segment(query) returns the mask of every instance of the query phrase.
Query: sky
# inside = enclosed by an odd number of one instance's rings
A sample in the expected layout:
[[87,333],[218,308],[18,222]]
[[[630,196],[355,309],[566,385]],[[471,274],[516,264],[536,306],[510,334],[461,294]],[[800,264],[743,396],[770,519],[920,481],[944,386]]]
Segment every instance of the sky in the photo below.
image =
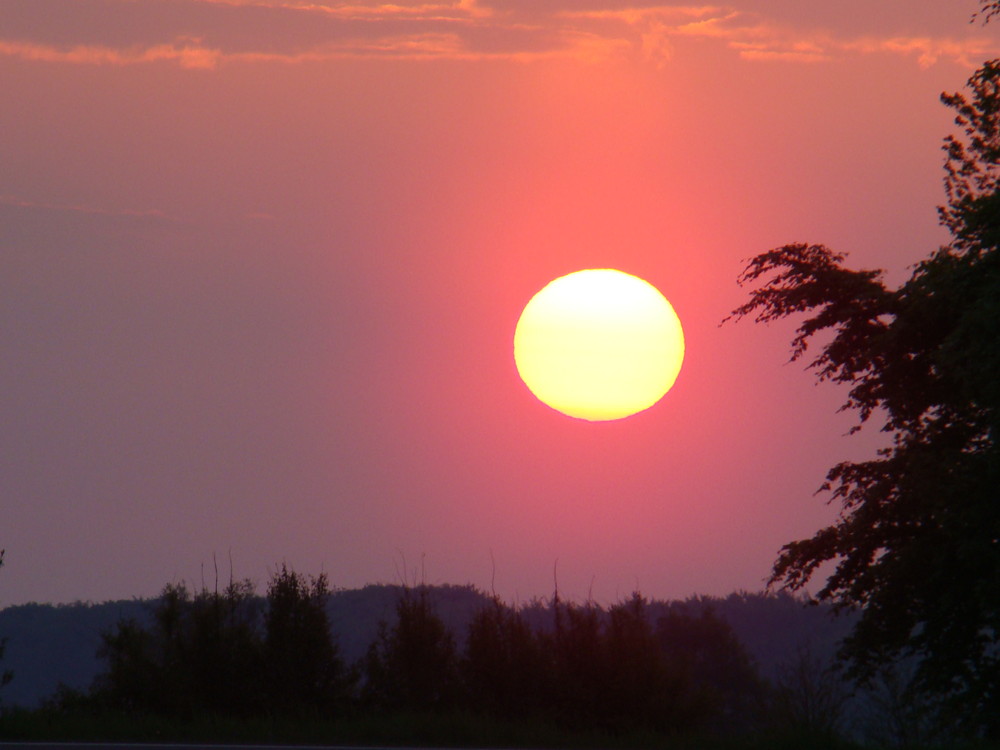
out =
[[[0,117],[0,421],[0,603],[97,601],[155,595],[168,581],[212,586],[233,576],[263,583],[282,562],[346,588],[381,582],[472,584],[516,603],[552,594],[611,603],[637,589],[657,599],[761,590],[780,546],[834,521],[837,511],[815,492],[834,463],[869,457],[885,437],[874,427],[848,437],[855,417],[837,411],[847,394],[787,361],[794,324],[719,323],[749,293],[735,282],[747,258],[787,242],[816,242],[847,253],[854,267],[885,268],[890,284],[947,239],[934,210],[943,200],[941,139],[957,128],[938,95],[960,89],[981,61],[1000,55],[998,25],[970,24],[976,0],[739,1],[711,6],[647,0],[120,0],[0,0],[0,83],[7,103]],[[595,424],[566,417],[539,403],[519,379],[511,353],[514,328],[525,303],[550,280],[575,270],[611,267],[645,278],[669,299],[684,325],[687,358],[674,387],[654,408],[622,420]]]

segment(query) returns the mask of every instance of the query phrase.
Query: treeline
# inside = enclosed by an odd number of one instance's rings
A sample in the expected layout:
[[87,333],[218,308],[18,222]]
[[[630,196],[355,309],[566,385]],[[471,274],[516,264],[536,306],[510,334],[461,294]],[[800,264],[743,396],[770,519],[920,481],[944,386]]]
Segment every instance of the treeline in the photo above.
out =
[[184,584],[168,584],[154,606],[150,625],[128,617],[104,634],[98,654],[106,666],[86,694],[62,689],[50,703],[57,706],[143,713],[182,719],[210,716],[247,717],[263,714],[339,714],[348,707],[357,675],[346,667],[331,636],[325,605],[330,589],[325,575],[310,579],[282,565],[269,582],[265,599],[257,596],[251,581],[232,582],[221,592],[203,588],[193,595]]
[[497,598],[486,599],[463,633],[452,633],[435,611],[428,587],[402,588],[392,623],[384,622],[362,658],[348,663],[332,635],[325,604],[331,592],[326,576],[308,577],[282,566],[272,577],[262,598],[248,581],[234,582],[221,591],[191,591],[183,585],[167,585],[144,622],[128,617],[103,634],[99,653],[104,669],[87,691],[62,690],[49,702],[48,709],[148,715],[175,719],[293,717],[329,720],[360,716],[465,714],[506,722],[531,722],[614,735],[633,732],[741,734],[774,725],[824,731],[833,727],[803,712],[794,690],[763,679],[731,627],[709,608],[695,614],[669,610],[654,619],[640,593],[608,608],[562,602],[556,595],[545,608],[549,621],[539,625],[537,605],[529,611],[512,607]]

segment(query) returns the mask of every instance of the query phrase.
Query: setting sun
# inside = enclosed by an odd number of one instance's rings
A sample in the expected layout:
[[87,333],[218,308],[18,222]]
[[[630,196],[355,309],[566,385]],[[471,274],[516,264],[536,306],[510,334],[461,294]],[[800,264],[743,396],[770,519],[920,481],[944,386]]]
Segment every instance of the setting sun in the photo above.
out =
[[532,393],[548,406],[570,416],[591,421],[618,420],[651,407],[673,386],[684,357],[684,340],[681,324],[672,306],[656,288],[640,278],[612,269],[589,269],[563,276],[549,283],[531,299],[522,312],[514,334],[514,357],[519,374]]

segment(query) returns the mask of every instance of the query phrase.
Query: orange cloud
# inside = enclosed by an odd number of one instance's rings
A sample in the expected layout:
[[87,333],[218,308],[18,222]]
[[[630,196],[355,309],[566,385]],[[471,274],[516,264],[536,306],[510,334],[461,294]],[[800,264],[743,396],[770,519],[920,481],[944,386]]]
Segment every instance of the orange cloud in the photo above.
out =
[[41,62],[93,65],[127,65],[172,62],[183,68],[210,70],[223,64],[272,62],[289,64],[346,59],[386,58],[416,60],[505,60],[528,62],[545,59],[569,58],[595,62],[618,54],[628,46],[627,42],[581,33],[566,33],[560,36],[562,43],[558,48],[536,51],[485,52],[467,49],[457,34],[422,34],[342,41],[334,45],[294,54],[252,52],[226,53],[220,50],[189,45],[180,46],[168,44],[139,49],[120,50],[102,46],[78,46],[63,50],[47,45],[0,41],[0,55]]
[[632,24],[640,23],[651,19],[659,21],[670,18],[683,19],[693,17],[698,18],[723,13],[723,9],[717,6],[687,6],[653,5],[652,6],[578,11],[561,11],[555,15],[567,18],[616,19]]
[[477,0],[457,0],[457,2],[400,4],[396,3],[361,4],[362,3],[312,2],[305,0],[198,0],[203,3],[239,7],[249,7],[321,13],[327,16],[350,20],[355,19],[419,18],[431,19],[480,18],[492,15],[491,9],[480,6]]
[[738,51],[741,58],[748,60],[773,61],[807,63],[825,62],[831,60],[831,56],[823,52],[769,49],[765,46],[742,43],[734,43],[732,47]]
[[997,44],[992,40],[981,38],[962,40],[914,36],[912,37],[895,37],[883,39],[866,39],[845,43],[844,49],[868,54],[872,53],[885,52],[909,56],[916,55],[918,64],[923,68],[929,67],[942,59],[951,60],[971,69],[976,67],[985,59],[996,55],[998,50]]
[[0,41],[0,55],[35,61],[100,65],[104,64],[124,65],[162,61],[172,61],[185,68],[197,68],[210,69],[216,67],[222,56],[220,51],[191,46],[159,45],[142,49],[116,49],[104,46],[88,45],[81,45],[62,50],[52,46],[32,43]]
[[970,68],[978,66],[983,59],[998,54],[998,44],[982,38],[960,40],[928,36],[871,38],[860,39],[840,38],[823,30],[804,30],[782,25],[730,7],[708,6],[652,6],[612,11],[591,11],[574,15],[581,18],[614,18],[641,29],[643,52],[653,49],[672,50],[667,39],[672,36],[721,40],[744,59],[806,63],[824,62],[848,54],[884,53],[916,56],[920,67],[927,67],[941,60],[948,60]]
[[[945,59],[971,68],[998,50],[996,44],[982,38],[957,39],[925,35],[852,38],[823,29],[803,29],[728,5],[678,5],[608,0],[587,3],[587,9],[579,9],[572,0],[402,0],[391,3],[341,2],[337,0],[177,0],[176,4],[156,6],[159,17],[141,25],[147,38],[120,45],[87,41],[87,37],[107,38],[97,30],[108,21],[94,12],[75,32],[82,38],[77,44],[37,37],[0,40],[0,55],[41,62],[102,65],[127,65],[166,62],[188,69],[210,70],[224,64],[255,62],[300,62],[373,57],[407,59],[493,60],[527,61],[559,57],[592,61],[619,55],[633,55],[657,66],[669,63],[681,38],[717,41],[746,60],[815,63],[856,54],[891,54],[914,57],[923,68]],[[189,10],[196,7],[217,9],[197,16],[203,28],[190,29]],[[141,4],[123,3],[134,18],[144,18]],[[41,15],[22,25],[22,29],[45,29]],[[89,0],[78,0],[85,10]]]

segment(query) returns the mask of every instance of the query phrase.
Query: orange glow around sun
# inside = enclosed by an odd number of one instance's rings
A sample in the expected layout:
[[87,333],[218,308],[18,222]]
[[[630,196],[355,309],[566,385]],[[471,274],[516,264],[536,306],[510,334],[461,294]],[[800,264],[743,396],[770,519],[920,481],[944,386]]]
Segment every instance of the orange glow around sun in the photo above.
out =
[[684,357],[684,340],[681,324],[672,306],[654,286],[639,278],[614,269],[592,269],[575,272],[551,281],[529,301],[522,313],[514,333],[514,357],[519,374],[532,393],[545,404],[569,416],[592,421],[618,420],[653,406],[673,386]]

